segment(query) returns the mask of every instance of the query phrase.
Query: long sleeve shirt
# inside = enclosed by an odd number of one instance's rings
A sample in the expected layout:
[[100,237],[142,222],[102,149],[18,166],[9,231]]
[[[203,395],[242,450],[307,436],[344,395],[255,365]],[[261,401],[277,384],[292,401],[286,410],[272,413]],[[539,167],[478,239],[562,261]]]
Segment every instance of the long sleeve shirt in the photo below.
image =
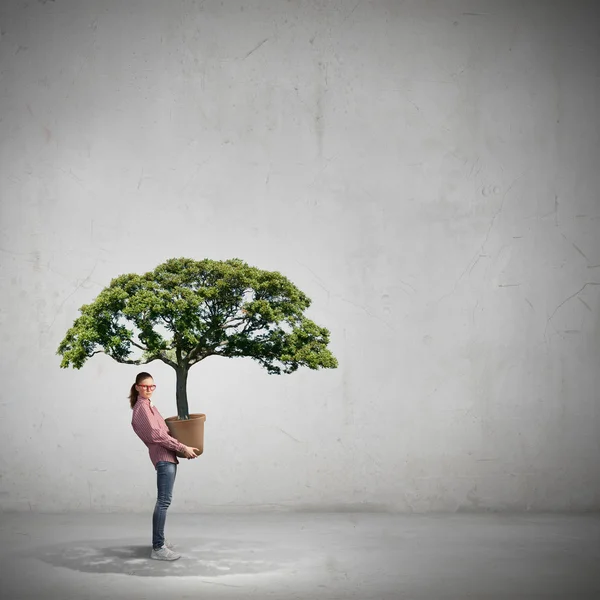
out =
[[165,421],[162,417],[157,407],[152,404],[149,399],[140,395],[133,409],[132,421],[131,423],[135,432],[148,448],[150,458],[154,466],[160,461],[172,462],[180,464],[175,453],[184,451],[185,445],[180,442],[171,436]]

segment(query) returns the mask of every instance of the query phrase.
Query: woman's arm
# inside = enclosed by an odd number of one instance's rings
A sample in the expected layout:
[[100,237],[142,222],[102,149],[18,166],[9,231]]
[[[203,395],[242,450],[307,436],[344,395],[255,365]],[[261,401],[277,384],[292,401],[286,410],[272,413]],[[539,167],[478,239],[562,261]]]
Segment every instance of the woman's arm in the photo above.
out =
[[132,425],[134,430],[140,439],[147,443],[158,444],[170,450],[183,453],[186,446],[171,436],[166,432],[155,427],[151,420],[150,416],[144,407],[140,407],[134,414],[132,421]]

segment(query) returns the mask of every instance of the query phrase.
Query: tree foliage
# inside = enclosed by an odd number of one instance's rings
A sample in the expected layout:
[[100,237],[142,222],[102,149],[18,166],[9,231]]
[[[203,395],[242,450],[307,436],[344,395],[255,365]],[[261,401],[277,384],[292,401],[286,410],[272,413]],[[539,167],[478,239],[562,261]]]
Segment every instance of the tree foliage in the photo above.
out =
[[62,356],[61,367],[81,368],[91,356],[103,352],[120,363],[141,365],[159,359],[184,374],[194,365],[209,356],[249,357],[262,365],[270,374],[292,373],[302,366],[312,369],[337,367],[337,360],[328,349],[329,331],[306,318],[303,313],[311,304],[310,299],[280,273],[265,271],[248,265],[238,258],[222,261],[176,258],[168,260],[144,275],[126,274],[115,278],[91,303],[81,307],[79,316],[60,344],[57,353]]

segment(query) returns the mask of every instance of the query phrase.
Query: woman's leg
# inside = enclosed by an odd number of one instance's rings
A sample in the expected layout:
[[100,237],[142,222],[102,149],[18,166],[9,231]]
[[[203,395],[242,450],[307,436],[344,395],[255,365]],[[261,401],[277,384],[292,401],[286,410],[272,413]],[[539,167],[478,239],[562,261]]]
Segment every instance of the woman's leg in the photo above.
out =
[[152,541],[153,549],[157,550],[164,545],[164,532],[167,510],[171,502],[173,488],[177,470],[177,464],[164,461],[159,461],[156,466],[157,476],[157,500],[154,511],[152,520],[153,528]]

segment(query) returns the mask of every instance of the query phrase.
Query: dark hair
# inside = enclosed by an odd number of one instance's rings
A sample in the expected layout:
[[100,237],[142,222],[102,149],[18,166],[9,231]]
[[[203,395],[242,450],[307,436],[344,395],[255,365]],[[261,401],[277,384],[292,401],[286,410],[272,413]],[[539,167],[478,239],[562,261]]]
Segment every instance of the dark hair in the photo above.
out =
[[138,399],[139,394],[135,386],[140,384],[141,381],[148,378],[152,378],[152,375],[146,372],[140,372],[136,377],[135,383],[131,387],[129,396],[131,409],[133,409]]

